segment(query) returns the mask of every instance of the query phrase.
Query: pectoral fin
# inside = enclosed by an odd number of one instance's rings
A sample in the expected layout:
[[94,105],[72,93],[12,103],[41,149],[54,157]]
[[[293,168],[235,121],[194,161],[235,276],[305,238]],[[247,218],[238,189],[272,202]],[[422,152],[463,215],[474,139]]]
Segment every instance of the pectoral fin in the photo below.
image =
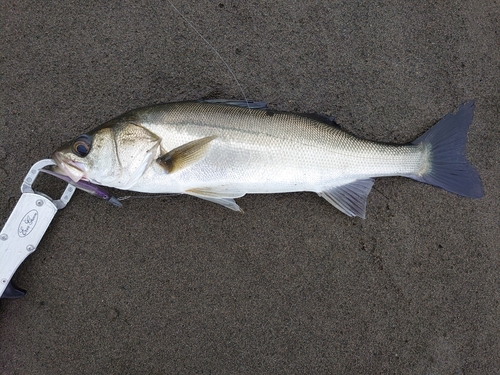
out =
[[202,188],[188,189],[185,193],[211,202],[216,203],[235,211],[243,212],[243,211],[234,200],[233,198],[237,198],[241,197],[246,194],[244,192],[224,190],[224,188],[218,188],[213,187],[209,188]]
[[176,171],[184,168],[197,162],[203,158],[209,150],[208,144],[217,137],[215,136],[209,136],[186,143],[174,149],[159,157],[157,161],[168,173],[172,173]]
[[374,181],[373,179],[365,179],[363,180],[357,180],[348,184],[327,189],[319,193],[318,194],[338,209],[350,217],[357,216],[365,219],[366,211],[366,203],[367,197],[373,185]]

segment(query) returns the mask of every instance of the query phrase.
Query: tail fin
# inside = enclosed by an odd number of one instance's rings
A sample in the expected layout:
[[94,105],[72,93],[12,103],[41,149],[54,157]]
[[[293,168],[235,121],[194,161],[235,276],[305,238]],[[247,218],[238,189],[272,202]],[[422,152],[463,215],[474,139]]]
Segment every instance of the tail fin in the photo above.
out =
[[451,192],[464,196],[474,198],[479,198],[484,195],[482,183],[477,172],[471,164],[467,161],[465,149],[468,129],[472,121],[474,109],[474,102],[470,101],[462,105],[455,114],[449,113],[424,134],[411,143],[418,144],[424,143],[430,146],[430,166],[429,171],[420,176],[411,176],[413,179],[439,187]]

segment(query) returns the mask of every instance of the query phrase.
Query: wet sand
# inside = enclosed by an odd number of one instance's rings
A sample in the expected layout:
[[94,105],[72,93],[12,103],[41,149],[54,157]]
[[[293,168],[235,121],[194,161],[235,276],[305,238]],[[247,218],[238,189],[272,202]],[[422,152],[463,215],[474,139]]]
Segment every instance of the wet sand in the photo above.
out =
[[[475,98],[476,110],[467,148],[468,158],[481,174],[486,194],[481,200],[465,198],[404,178],[377,179],[368,201],[367,220],[348,218],[313,193],[245,196],[237,201],[246,213],[240,214],[199,199],[184,196],[126,200],[121,210],[78,191],[66,208],[58,213],[36,252],[21,265],[13,280],[29,292],[23,299],[0,301],[0,374],[60,374],[213,373],[217,374],[318,373],[492,374],[500,372],[500,187],[500,109],[500,10],[497,4],[455,1],[443,3],[309,2],[175,2],[179,9],[213,45],[232,68],[248,98],[265,101],[274,109],[332,115],[345,130],[365,139],[398,143],[410,142],[462,103]],[[218,57],[166,2],[152,1],[94,5],[76,1],[2,2],[1,47],[0,226],[4,224],[20,195],[19,187],[30,166],[64,142],[128,110],[156,103],[203,98],[242,98],[238,85]],[[47,177],[45,188],[58,192],[61,185]]]

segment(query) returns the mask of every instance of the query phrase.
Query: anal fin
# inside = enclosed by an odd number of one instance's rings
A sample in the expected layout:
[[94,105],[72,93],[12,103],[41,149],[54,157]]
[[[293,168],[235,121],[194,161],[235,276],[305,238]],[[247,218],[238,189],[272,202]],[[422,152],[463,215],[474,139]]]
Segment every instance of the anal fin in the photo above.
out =
[[351,217],[357,216],[364,219],[366,215],[366,205],[367,197],[374,183],[374,179],[369,179],[357,180],[347,184],[326,189],[318,194],[342,212]]

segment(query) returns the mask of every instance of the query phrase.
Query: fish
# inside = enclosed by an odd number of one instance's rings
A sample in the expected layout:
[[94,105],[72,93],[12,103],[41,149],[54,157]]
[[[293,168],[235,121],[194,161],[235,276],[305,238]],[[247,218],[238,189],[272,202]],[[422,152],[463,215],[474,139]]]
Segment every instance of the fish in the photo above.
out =
[[474,102],[470,101],[461,105],[457,111],[446,115],[425,133],[408,144],[379,143],[359,138],[339,128],[331,118],[272,110],[265,103],[218,99],[167,103],[131,110],[74,139],[57,149],[52,156],[57,165],[54,170],[76,182],[81,180],[102,186],[145,193],[187,194],[213,202],[236,211],[242,211],[234,200],[248,194],[314,192],[348,216],[365,218],[367,197],[374,183],[374,177],[402,176],[441,188],[461,196],[479,198],[485,195],[479,174],[466,158],[467,133],[473,118]]

